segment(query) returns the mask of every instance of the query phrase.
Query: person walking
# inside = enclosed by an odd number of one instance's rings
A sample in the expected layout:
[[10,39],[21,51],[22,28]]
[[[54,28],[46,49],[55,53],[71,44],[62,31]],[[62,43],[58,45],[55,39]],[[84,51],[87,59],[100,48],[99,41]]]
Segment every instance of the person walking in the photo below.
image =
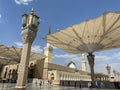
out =
[[88,82],[88,90],[91,88],[91,82]]
[[81,89],[82,85],[82,81],[79,82],[79,86]]

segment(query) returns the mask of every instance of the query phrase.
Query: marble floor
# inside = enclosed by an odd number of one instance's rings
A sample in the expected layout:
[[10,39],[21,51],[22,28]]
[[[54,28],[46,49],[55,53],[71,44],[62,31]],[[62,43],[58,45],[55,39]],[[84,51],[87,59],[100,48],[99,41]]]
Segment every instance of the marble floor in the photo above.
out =
[[[99,89],[93,88],[95,89],[84,88],[74,87],[60,86],[55,85],[49,86],[41,86],[41,87],[38,85],[32,84],[28,84],[26,90],[119,90],[117,89]],[[9,83],[0,83],[0,90],[15,90],[15,84]]]

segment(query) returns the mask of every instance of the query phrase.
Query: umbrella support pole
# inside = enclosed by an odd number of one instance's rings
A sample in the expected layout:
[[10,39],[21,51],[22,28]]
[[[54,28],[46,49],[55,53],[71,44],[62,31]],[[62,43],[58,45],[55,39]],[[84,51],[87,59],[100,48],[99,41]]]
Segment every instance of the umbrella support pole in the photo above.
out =
[[93,87],[95,87],[95,83],[94,72],[94,55],[92,53],[88,53],[88,54],[87,58],[89,63],[91,74],[92,86]]

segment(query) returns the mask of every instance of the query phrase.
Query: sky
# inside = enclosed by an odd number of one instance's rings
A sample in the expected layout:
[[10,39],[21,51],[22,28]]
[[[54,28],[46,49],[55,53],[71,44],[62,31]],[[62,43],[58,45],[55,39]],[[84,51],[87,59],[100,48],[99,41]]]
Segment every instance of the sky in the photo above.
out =
[[[119,11],[120,11],[120,0],[0,0],[0,45],[4,45],[9,47],[13,46],[17,47],[21,47],[23,46],[22,42],[21,33],[21,28],[22,14],[27,13],[25,14],[30,14],[31,9],[34,8],[35,12],[36,15],[40,17],[40,23],[36,38],[33,43],[32,46],[32,51],[43,54],[43,49],[46,45],[46,39],[42,39],[47,35],[49,27],[51,27],[51,32],[54,33],[59,30],[63,29],[71,25],[80,23],[82,21],[90,19],[95,18],[101,15],[105,12],[112,11],[112,12]],[[106,67],[108,63],[111,67],[111,74],[114,68],[117,72],[120,72],[120,49],[113,49],[111,50],[103,51],[94,53],[95,57],[95,72],[103,73],[107,73],[106,68]],[[76,63],[77,68],[81,70],[81,54],[73,54],[65,52],[59,49],[54,47],[52,61],[53,63],[58,64],[65,66],[68,62],[72,61]],[[89,73],[89,66],[86,58],[87,66],[87,70]]]

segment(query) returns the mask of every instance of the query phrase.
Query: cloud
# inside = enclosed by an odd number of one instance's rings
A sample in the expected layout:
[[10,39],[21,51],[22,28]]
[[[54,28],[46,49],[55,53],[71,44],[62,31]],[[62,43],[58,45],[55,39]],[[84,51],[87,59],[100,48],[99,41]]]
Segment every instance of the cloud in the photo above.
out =
[[2,14],[0,14],[0,24],[2,21],[1,22],[2,17]]
[[41,53],[43,52],[43,50],[39,45],[35,45],[31,47],[31,50],[32,52]]
[[73,54],[56,54],[55,53],[54,58],[64,58],[68,59],[75,58],[77,56]]
[[[43,51],[43,50],[39,45],[35,45],[31,47],[31,51],[37,53],[42,53]],[[21,42],[14,42],[16,46],[16,47],[21,48],[23,47],[23,43]]]
[[103,73],[107,74],[106,65],[107,64],[97,64],[99,63],[95,64],[95,68],[94,69],[96,73]]
[[96,55],[95,58],[95,72],[100,72],[108,74],[107,73],[106,67],[108,63],[111,67],[111,73],[113,76],[113,69],[117,70],[115,71],[120,71],[119,62],[120,64],[120,57],[119,59],[120,55],[120,52],[115,52],[117,53],[111,53],[111,55],[98,55],[100,56]]
[[23,43],[21,42],[14,42],[15,44],[18,48],[22,48],[23,47]]
[[0,18],[1,20],[2,16],[0,13]]
[[77,68],[81,68],[81,63],[82,57],[81,59],[80,55],[74,54],[55,54],[54,56],[53,54],[53,59],[56,60],[60,60],[64,61],[65,66],[66,65],[71,61],[72,61],[76,64]]
[[21,4],[26,5],[28,5],[30,1],[31,2],[34,0],[14,0],[16,4],[21,5]]
[[53,46],[52,45],[53,49],[59,49],[57,47]]
[[95,60],[100,61],[106,61],[111,59],[111,57],[106,56],[102,55],[104,56],[95,56]]

